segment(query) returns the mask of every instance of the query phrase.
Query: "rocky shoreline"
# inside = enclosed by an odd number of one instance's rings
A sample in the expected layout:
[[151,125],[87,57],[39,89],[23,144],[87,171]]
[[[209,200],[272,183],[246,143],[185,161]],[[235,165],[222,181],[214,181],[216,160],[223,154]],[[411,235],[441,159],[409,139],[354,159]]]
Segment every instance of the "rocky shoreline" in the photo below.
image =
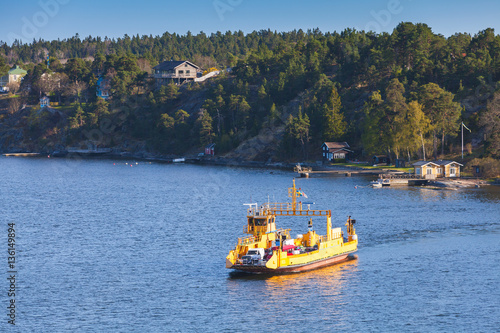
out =
[[[298,163],[251,161],[223,157],[195,156],[180,158],[176,156],[155,155],[144,152],[135,153],[112,151],[85,150],[79,151],[71,151],[62,153],[57,151],[50,153],[43,152],[37,153],[30,153],[23,152],[11,153],[2,152],[3,155],[35,158],[67,158],[76,160],[83,159],[109,159],[130,160],[163,163],[174,163],[179,162],[191,164],[221,166],[234,167],[275,169],[292,171]],[[472,179],[464,178],[448,179],[436,180],[424,187],[435,189],[454,189],[479,187],[491,185],[500,185],[500,183],[490,183],[485,180],[476,178]],[[332,170],[349,173],[350,171],[361,170],[365,169],[361,167],[349,166],[322,165],[320,161],[315,163],[300,163],[302,167],[307,167],[314,168],[315,171],[324,170]],[[382,173],[387,171],[384,169],[369,169],[375,173]]]
[[440,189],[450,189],[471,188],[475,187],[478,188],[484,186],[495,185],[495,183],[491,184],[484,180],[480,179],[471,179],[460,178],[456,179],[448,179],[436,181],[432,183],[427,187],[432,187]]
[[[175,163],[180,161],[190,164],[254,168],[278,169],[283,170],[293,170],[297,163],[266,161],[252,161],[241,159],[223,157],[201,156],[191,156],[180,158],[178,156],[153,154],[145,152],[138,152],[134,153],[117,151],[102,150],[81,150],[73,151],[68,151],[39,152],[37,153],[16,151],[2,152],[4,155],[24,157],[53,158],[92,159],[108,159],[131,160],[164,163]],[[310,167],[316,170],[335,170],[347,172],[364,168],[359,167],[347,166],[326,166],[319,162],[314,163],[299,163],[303,167]],[[383,169],[374,169],[373,172],[383,172]]]

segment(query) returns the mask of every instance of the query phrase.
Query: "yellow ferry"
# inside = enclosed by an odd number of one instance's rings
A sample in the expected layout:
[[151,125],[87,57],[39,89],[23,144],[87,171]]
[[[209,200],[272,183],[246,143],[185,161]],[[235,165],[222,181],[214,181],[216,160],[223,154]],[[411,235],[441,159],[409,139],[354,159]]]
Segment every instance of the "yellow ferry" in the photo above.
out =
[[[295,187],[295,178],[292,187],[288,189],[288,196],[292,198],[292,203],[265,203],[259,207],[256,203],[248,204],[247,217],[248,222],[243,231],[250,235],[239,239],[235,249],[230,251],[226,259],[226,268],[255,273],[263,273],[278,274],[305,271],[334,264],[348,259],[348,255],[357,250],[358,239],[354,228],[355,220],[347,217],[347,234],[345,238],[341,227],[331,228],[331,210],[310,210],[310,203],[297,202],[298,197],[304,196],[303,192]],[[310,217],[307,233],[298,235],[293,239],[290,235],[291,229],[276,229],[276,216],[299,216]],[[312,217],[325,216],[327,235],[319,235],[312,229]]]

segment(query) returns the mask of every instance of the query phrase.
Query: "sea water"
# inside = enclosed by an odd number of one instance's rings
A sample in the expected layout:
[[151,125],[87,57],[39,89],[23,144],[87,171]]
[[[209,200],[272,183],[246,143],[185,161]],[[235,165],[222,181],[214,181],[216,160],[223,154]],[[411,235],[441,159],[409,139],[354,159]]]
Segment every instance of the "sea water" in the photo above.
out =
[[[370,188],[370,177],[321,176],[295,180],[315,209],[332,209],[332,226],[343,227],[348,215],[357,220],[356,227],[359,238],[359,249],[354,260],[310,272],[272,277],[230,273],[225,267],[225,257],[243,234],[246,217],[244,203],[285,202],[295,174],[286,171],[147,163],[142,161],[11,158],[1,157],[0,162],[0,254],[0,271],[4,274],[0,286],[0,331],[31,332],[324,332],[341,331],[368,332],[496,332],[500,326],[500,194],[498,187],[451,190],[437,190],[413,187]],[[8,223],[15,223],[16,266],[15,325],[9,324],[8,237]],[[278,227],[292,228],[292,235],[304,233],[309,219],[277,217]],[[322,235],[326,230],[326,220],[314,218],[314,229]]]

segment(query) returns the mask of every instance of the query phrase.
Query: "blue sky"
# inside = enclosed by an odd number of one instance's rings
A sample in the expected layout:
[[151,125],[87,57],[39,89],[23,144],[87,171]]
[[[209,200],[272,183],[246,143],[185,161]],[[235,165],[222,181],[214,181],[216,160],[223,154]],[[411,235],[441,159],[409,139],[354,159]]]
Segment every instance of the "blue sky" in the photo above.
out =
[[195,34],[202,31],[208,34],[218,31],[241,30],[246,33],[256,30],[267,29],[282,31],[318,28],[323,31],[341,31],[348,27],[360,30],[372,30],[378,32],[391,32],[398,23],[406,21],[427,23],[435,33],[439,33],[447,37],[457,32],[466,32],[473,35],[479,31],[489,27],[494,28],[496,33],[500,33],[500,0],[478,0],[474,2],[461,0],[450,1],[408,0],[359,0],[355,1],[321,0],[300,1],[296,0],[193,0],[178,1],[158,0],[131,1],[127,0],[24,0],[24,1],[3,1],[0,16],[3,25],[0,31],[0,40],[11,44],[14,38],[19,38],[26,42],[41,38],[48,40],[69,38],[77,33],[82,37],[91,36],[123,37],[124,34],[133,35],[162,35],[165,31],[185,34],[188,30]]

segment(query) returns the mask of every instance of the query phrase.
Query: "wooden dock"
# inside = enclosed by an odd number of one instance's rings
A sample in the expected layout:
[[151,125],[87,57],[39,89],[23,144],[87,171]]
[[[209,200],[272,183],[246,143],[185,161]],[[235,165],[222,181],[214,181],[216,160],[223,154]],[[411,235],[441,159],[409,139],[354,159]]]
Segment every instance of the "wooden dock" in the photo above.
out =
[[378,182],[382,183],[384,187],[385,186],[423,186],[428,184],[429,180],[421,177],[423,176],[411,174],[379,174]]
[[313,174],[343,175],[349,177],[356,174],[360,175],[380,175],[382,171],[384,175],[393,175],[404,174],[400,171],[389,170],[385,169],[350,169],[328,170],[323,170],[313,171],[311,167],[303,167],[298,165],[294,167],[294,172],[297,172],[301,177],[308,178]]
[[2,155],[8,157],[37,157],[41,155],[40,153],[6,153]]

